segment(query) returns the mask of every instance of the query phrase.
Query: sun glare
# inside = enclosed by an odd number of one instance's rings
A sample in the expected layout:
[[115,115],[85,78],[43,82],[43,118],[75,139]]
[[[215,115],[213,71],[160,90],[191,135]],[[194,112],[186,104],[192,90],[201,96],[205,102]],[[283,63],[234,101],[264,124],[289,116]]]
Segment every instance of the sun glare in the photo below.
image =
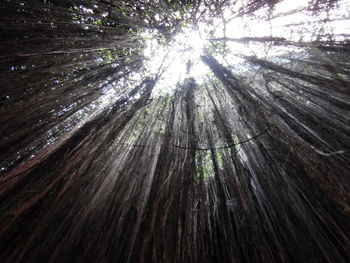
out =
[[172,92],[177,83],[181,83],[186,77],[194,77],[199,79],[203,76],[209,73],[209,70],[205,64],[201,61],[200,57],[203,53],[207,39],[202,36],[202,32],[189,28],[183,28],[181,32],[177,34],[171,42],[166,44],[160,43],[159,39],[156,38],[152,32],[147,32],[142,36],[147,39],[148,44],[144,54],[147,58],[147,63],[146,68],[153,74],[167,73],[166,74],[162,74],[152,94],[160,96]]
[[[204,80],[206,75],[211,73],[209,69],[202,61],[201,57],[208,48],[212,48],[214,43],[221,44],[221,50],[217,53],[219,62],[235,67],[239,70],[246,70],[243,64],[245,60],[240,56],[274,57],[285,54],[291,47],[287,49],[283,46],[266,45],[255,41],[239,41],[239,39],[246,38],[273,37],[284,38],[290,41],[313,41],[313,30],[309,29],[317,25],[321,19],[326,19],[325,14],[315,16],[311,16],[306,12],[294,12],[298,10],[305,10],[309,1],[299,0],[285,0],[275,5],[272,13],[267,9],[258,10],[253,16],[241,16],[233,18],[230,10],[224,12],[222,18],[212,19],[210,24],[206,23],[199,23],[194,30],[191,26],[182,28],[181,32],[177,33],[171,41],[166,43],[158,38],[156,32],[146,32],[142,35],[146,42],[147,46],[145,53],[147,60],[146,68],[152,74],[164,73],[158,81],[153,93],[156,96],[161,96],[166,94],[172,92],[177,83],[181,83],[186,77],[194,77],[198,81]],[[331,21],[325,25],[330,32],[350,32],[350,27],[341,21]],[[340,17],[348,17],[349,5],[344,1],[346,8],[342,11],[333,11],[338,13],[332,15]],[[231,40],[222,41],[223,37]]]

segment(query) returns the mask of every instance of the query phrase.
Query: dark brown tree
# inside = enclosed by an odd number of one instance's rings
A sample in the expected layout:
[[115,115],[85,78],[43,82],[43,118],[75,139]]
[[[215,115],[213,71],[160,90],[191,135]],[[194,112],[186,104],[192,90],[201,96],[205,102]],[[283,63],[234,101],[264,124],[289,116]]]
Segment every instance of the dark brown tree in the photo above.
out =
[[[0,1],[0,75],[2,80],[0,98],[0,262],[229,262],[350,262],[350,65],[348,32],[336,35],[323,29],[313,33],[309,41],[289,39],[283,36],[249,37],[237,38],[208,36],[211,44],[205,47],[200,60],[211,70],[202,80],[191,76],[191,68],[198,62],[187,60],[187,77],[176,85],[173,93],[158,97],[154,90],[162,79],[171,79],[164,59],[157,73],[150,73],[144,53],[148,41],[142,34],[149,31],[160,44],[169,45],[187,22],[198,29],[202,23],[222,19],[222,23],[228,23],[227,12],[233,17],[257,18],[265,10],[267,21],[275,18],[274,9],[280,1],[188,1],[59,0],[17,1]],[[289,13],[304,12],[312,17],[349,7],[341,1],[323,1],[310,1],[306,8]],[[283,54],[261,56],[227,51],[230,41],[242,45],[252,44],[272,50],[284,50]],[[299,24],[287,27],[299,29],[300,39],[304,35]],[[239,66],[233,62],[234,58],[244,60]],[[327,21],[338,19],[330,14]]]

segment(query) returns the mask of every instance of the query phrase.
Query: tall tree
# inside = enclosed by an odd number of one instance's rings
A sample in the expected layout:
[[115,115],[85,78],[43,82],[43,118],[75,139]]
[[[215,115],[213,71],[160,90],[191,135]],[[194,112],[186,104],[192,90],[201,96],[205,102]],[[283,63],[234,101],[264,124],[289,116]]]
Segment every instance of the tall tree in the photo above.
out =
[[[105,0],[57,1],[53,0],[33,1],[0,1],[0,70],[2,81],[0,97],[0,259],[4,262],[348,262],[350,258],[350,113],[350,66],[348,32],[327,32],[327,23],[350,19],[340,16],[341,10],[349,8],[347,1],[311,1],[302,8],[279,14],[273,13],[283,1],[183,0],[137,1]],[[171,80],[172,74],[165,56],[159,65],[149,65],[147,54],[150,42],[169,47],[187,24],[200,31],[204,23],[221,24],[224,36],[207,27],[209,43],[204,49],[200,61],[186,60],[186,76],[166,95],[157,95],[157,85]],[[273,19],[301,13],[314,18],[326,16],[325,23],[317,20],[318,32],[304,32],[304,24],[290,24],[284,28],[298,33],[298,39],[284,35],[229,37],[230,21],[239,18],[254,24],[256,18],[272,23]],[[210,72],[199,78],[194,72],[197,63],[204,63]],[[260,47],[267,49],[267,54],[258,53]]]

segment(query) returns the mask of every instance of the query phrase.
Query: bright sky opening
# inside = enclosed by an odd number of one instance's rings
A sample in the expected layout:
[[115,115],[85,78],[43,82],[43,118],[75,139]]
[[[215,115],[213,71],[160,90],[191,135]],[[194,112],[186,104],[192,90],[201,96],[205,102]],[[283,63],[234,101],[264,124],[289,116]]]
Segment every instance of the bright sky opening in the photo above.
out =
[[[337,10],[331,11],[327,14],[324,12],[317,16],[310,16],[310,14],[304,11],[300,12],[291,12],[297,10],[301,10],[308,5],[308,1],[302,0],[284,0],[276,5],[270,14],[268,8],[260,10],[249,16],[233,17],[232,10],[228,10],[223,14],[226,24],[224,27],[224,19],[214,19],[211,24],[199,23],[196,28],[186,27],[172,39],[170,43],[164,44],[160,44],[153,32],[147,32],[143,33],[143,37],[147,40],[147,47],[144,54],[148,58],[146,68],[152,74],[157,74],[162,69],[166,69],[160,80],[159,80],[153,93],[156,95],[161,96],[172,92],[177,83],[181,83],[186,77],[194,77],[198,82],[211,72],[208,67],[201,61],[201,56],[208,47],[213,43],[212,39],[221,38],[232,38],[237,39],[247,37],[279,37],[284,38],[290,41],[308,41],[313,40],[313,32],[312,28],[321,25],[327,28],[330,32],[338,33],[336,32],[350,32],[350,26],[344,21],[338,20],[320,24],[319,22],[330,17],[348,17],[350,12],[350,4],[345,0],[341,1],[346,8],[341,11]],[[224,45],[226,52],[218,52],[217,58],[221,63],[235,67],[240,70],[244,70],[244,59],[237,57],[236,55],[256,56],[265,58],[270,57],[277,57],[291,50],[291,47],[267,45],[255,42],[242,43],[235,41],[224,41]],[[340,40],[342,36],[338,36]]]

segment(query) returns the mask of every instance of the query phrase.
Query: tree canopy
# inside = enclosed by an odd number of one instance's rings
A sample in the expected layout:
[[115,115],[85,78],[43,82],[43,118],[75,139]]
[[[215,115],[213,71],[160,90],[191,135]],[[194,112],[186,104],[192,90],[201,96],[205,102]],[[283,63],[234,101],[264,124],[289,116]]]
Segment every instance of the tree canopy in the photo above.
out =
[[0,75],[2,82],[0,90],[0,256],[2,262],[305,262],[350,262],[350,44],[349,37],[350,3],[346,0],[177,0],[1,0],[0,5]]

